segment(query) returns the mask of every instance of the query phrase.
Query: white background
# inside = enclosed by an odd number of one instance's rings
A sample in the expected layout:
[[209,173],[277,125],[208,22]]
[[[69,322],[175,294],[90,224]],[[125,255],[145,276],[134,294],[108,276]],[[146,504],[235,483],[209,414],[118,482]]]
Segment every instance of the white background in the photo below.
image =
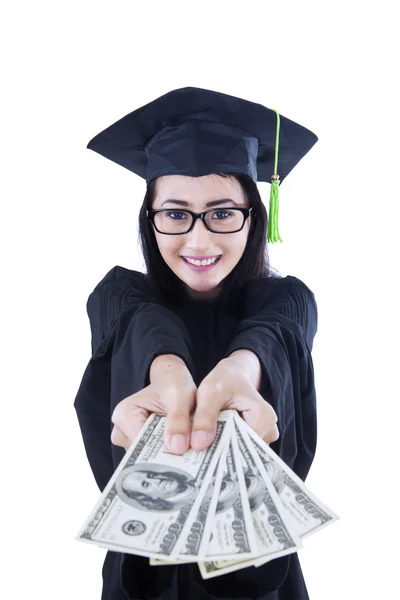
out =
[[[76,542],[74,537],[99,495],[86,458],[73,402],[90,355],[90,332],[86,309],[86,298],[106,272],[116,265],[144,271],[137,241],[138,212],[145,193],[145,181],[86,148],[87,142],[102,129],[138,107],[177,87],[198,86],[243,97],[270,107],[316,132],[320,140],[281,186],[280,230],[284,243],[270,246],[272,264],[284,274],[299,276],[314,292],[319,306],[319,327],[313,351],[318,399],[319,432],[317,453],[307,481],[311,489],[341,517],[340,521],[308,540],[299,554],[311,600],[392,600],[400,598],[398,579],[399,538],[398,511],[399,352],[398,241],[399,164],[398,25],[393,2],[189,2],[80,1],[70,2],[10,2],[1,9],[1,232],[2,310],[1,545],[3,552],[0,596],[6,600],[100,600],[103,550]],[[269,197],[269,184],[259,184],[266,205]]]

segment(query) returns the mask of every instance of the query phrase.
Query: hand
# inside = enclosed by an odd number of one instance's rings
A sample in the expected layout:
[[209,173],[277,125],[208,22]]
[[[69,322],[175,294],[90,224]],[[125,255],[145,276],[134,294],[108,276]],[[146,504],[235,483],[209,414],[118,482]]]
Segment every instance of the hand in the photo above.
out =
[[228,357],[219,362],[216,367],[212,370],[202,382],[197,390],[196,407],[193,419],[191,437],[191,445],[196,451],[208,448],[215,438],[217,419],[221,410],[230,409],[236,409],[242,416],[248,425],[268,444],[275,441],[279,438],[279,431],[277,425],[277,416],[272,406],[266,402],[246,375],[241,372],[237,361]]
[[153,413],[166,414],[165,443],[167,450],[173,453],[182,454],[189,448],[190,436],[190,414],[194,410],[197,388],[188,369],[183,361],[177,357],[164,355],[156,358],[151,367],[150,376],[150,385],[124,399],[116,406],[111,419],[114,424],[111,436],[112,443],[123,447],[127,450],[149,416]]

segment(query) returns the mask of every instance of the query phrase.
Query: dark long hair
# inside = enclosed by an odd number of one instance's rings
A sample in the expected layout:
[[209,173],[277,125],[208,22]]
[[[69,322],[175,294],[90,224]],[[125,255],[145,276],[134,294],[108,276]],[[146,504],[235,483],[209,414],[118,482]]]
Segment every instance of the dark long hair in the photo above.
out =
[[[243,174],[235,174],[217,173],[214,177],[236,178],[249,201],[249,207],[254,207],[251,226],[249,232],[246,246],[242,256],[238,263],[228,276],[223,281],[221,296],[222,302],[234,310],[236,305],[249,282],[270,276],[271,269],[266,241],[268,222],[268,215],[255,182],[249,177]],[[168,305],[173,306],[185,293],[184,283],[179,279],[166,263],[160,253],[152,224],[146,216],[146,209],[151,209],[155,194],[156,178],[149,183],[139,215],[139,239],[147,271],[147,279],[158,299]]]

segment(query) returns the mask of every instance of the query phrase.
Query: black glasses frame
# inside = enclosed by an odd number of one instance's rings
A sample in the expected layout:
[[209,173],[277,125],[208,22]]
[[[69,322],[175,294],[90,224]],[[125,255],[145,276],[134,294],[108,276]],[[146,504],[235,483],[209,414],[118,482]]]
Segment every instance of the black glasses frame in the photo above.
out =
[[[193,228],[198,218],[200,218],[207,229],[213,233],[226,234],[234,233],[242,230],[247,219],[253,212],[254,208],[253,207],[247,208],[240,208],[223,207],[217,208],[209,209],[200,213],[196,213],[186,209],[176,208],[175,210],[172,208],[153,210],[146,210],[146,216],[152,223],[155,229],[160,233],[166,235],[183,235],[189,233]],[[205,220],[205,215],[210,212],[217,210],[225,210],[223,209],[240,211],[244,216],[243,224],[240,229],[228,232],[216,232],[209,228]],[[179,233],[168,233],[160,231],[155,224],[154,219],[156,213],[163,212],[168,212],[188,212],[192,217],[192,223],[187,231]]]

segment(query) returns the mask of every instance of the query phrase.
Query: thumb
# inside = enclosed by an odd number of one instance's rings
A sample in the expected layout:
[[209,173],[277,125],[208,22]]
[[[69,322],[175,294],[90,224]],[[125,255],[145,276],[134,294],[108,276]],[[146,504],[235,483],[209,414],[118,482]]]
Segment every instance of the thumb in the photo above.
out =
[[144,408],[136,405],[128,405],[125,400],[119,403],[115,408],[111,417],[111,421],[117,429],[113,432],[112,442],[117,445],[126,447],[123,443],[119,443],[113,439],[116,439],[122,440],[121,435],[128,439],[130,445],[142,428],[144,424],[150,415],[150,412]]
[[202,450],[209,447],[215,438],[218,417],[222,406],[222,399],[215,389],[199,388],[197,394],[197,404],[193,419],[191,438],[191,447],[196,450]]
[[166,420],[164,442],[167,450],[175,454],[182,454],[188,450],[190,438],[190,415],[194,402],[195,392],[186,392],[179,395],[175,392],[174,397],[170,401],[166,400]]

